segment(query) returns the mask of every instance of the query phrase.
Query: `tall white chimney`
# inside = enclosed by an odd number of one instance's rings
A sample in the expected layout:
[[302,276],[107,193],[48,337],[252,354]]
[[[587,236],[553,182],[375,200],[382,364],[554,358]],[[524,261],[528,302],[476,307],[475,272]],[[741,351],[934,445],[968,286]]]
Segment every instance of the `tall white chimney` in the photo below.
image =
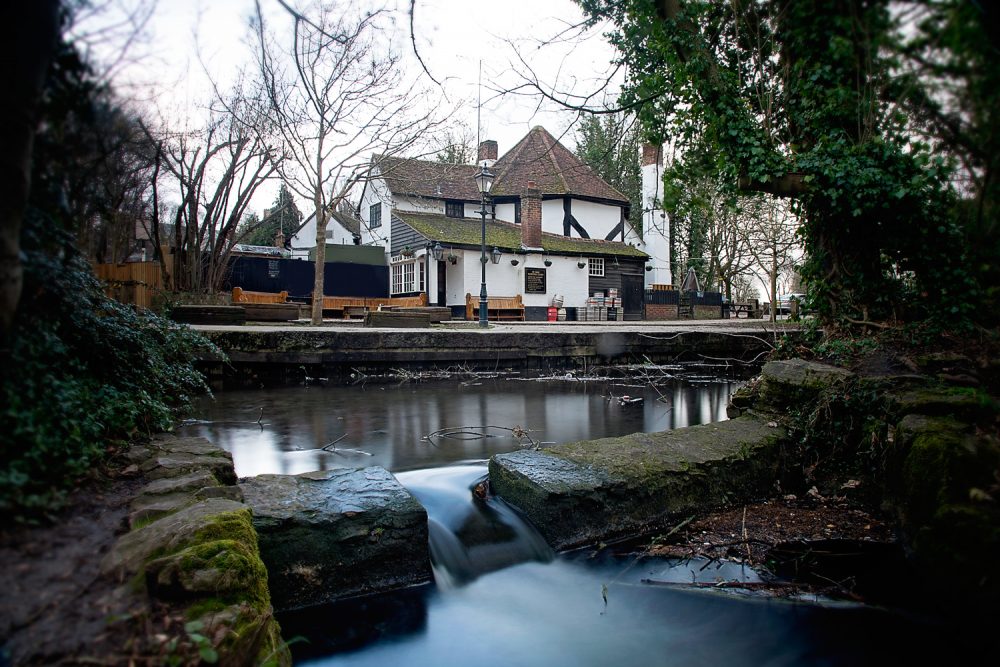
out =
[[642,205],[643,249],[650,257],[649,262],[653,268],[645,273],[645,284],[647,288],[654,284],[672,284],[672,275],[670,263],[670,231],[669,220],[662,206],[663,184],[663,154],[662,145],[644,144],[642,148],[641,170],[642,182]]

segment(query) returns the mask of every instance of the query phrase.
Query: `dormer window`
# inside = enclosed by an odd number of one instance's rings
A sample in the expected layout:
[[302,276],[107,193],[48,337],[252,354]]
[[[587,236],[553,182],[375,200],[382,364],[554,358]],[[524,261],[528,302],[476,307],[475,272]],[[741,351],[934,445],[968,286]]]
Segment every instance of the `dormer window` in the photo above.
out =
[[464,218],[464,201],[446,200],[445,205],[445,212],[447,217],[460,218]]

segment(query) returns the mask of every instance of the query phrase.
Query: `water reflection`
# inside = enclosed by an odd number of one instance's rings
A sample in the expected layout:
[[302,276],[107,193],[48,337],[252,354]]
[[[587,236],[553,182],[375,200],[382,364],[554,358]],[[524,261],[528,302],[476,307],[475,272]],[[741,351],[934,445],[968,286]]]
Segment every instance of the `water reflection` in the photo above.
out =
[[[522,445],[517,438],[494,431],[484,438],[438,440],[432,445],[424,437],[440,428],[468,426],[522,426],[536,440],[553,443],[622,435],[641,431],[652,432],[725,419],[725,405],[738,382],[724,379],[701,383],[679,380],[658,389],[607,382],[498,380],[471,381],[437,381],[414,384],[293,388],[224,392],[211,399],[202,399],[195,411],[201,422],[180,428],[183,435],[203,435],[232,453],[239,477],[270,473],[292,474],[341,467],[380,465],[392,471],[434,467],[457,461],[489,458],[492,454],[515,450]],[[622,405],[617,399],[625,395],[644,398],[642,403]],[[328,452],[320,449],[341,438]],[[262,410],[261,426],[255,423]]]

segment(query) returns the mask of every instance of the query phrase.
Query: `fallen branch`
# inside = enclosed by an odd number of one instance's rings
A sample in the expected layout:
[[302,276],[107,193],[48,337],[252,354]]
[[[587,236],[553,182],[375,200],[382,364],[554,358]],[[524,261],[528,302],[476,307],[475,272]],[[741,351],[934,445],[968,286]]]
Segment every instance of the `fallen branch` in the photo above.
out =
[[[336,450],[336,444],[348,437],[346,433],[341,436],[333,441],[319,448],[325,451],[332,451]],[[331,450],[331,446],[333,449]]]

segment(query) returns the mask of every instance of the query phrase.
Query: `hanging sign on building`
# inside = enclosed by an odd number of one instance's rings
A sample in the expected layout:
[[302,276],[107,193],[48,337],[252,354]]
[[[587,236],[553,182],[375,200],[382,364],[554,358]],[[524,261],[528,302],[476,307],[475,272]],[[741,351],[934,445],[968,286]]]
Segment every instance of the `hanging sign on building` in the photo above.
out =
[[535,293],[542,294],[546,293],[546,269],[542,268],[525,268],[525,293]]

